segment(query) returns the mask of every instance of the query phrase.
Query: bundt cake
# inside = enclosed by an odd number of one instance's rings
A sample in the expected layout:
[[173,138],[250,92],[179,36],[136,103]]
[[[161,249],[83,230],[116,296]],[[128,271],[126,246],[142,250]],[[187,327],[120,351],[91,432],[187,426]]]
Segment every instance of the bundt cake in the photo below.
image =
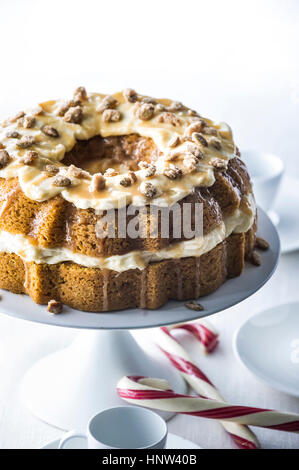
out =
[[[153,309],[161,306],[169,299],[196,299],[212,292],[228,279],[241,274],[245,258],[251,258],[254,252],[256,227],[256,209],[249,176],[232,137],[230,127],[224,123],[216,124],[178,102],[139,95],[132,88],[113,95],[90,93],[80,86],[69,102],[49,101],[5,121],[0,125],[0,287],[19,294],[26,293],[37,303],[44,304],[54,300],[81,310],[100,312],[136,307]],[[182,214],[187,206],[189,233],[185,233]]]

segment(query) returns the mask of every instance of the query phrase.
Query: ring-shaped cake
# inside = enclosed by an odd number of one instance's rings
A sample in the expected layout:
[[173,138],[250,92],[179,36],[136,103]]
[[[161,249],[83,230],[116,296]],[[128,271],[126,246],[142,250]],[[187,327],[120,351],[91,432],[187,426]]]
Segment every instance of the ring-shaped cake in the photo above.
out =
[[[241,274],[245,259],[255,260],[256,209],[249,176],[233,139],[230,127],[223,123],[217,124],[178,102],[139,95],[132,88],[113,95],[90,93],[80,86],[70,101],[49,101],[3,122],[0,127],[0,287],[19,294],[26,293],[37,303],[46,304],[52,299],[82,310],[99,312],[137,307],[155,309],[170,299],[196,299],[213,291],[228,279]],[[161,228],[165,219],[162,209],[182,208],[188,205],[192,225],[201,206],[202,233],[187,237],[178,227],[177,218],[168,217],[167,237]],[[135,222],[135,210],[138,214],[138,230],[132,235],[127,228]],[[108,217],[114,215],[112,233]]]

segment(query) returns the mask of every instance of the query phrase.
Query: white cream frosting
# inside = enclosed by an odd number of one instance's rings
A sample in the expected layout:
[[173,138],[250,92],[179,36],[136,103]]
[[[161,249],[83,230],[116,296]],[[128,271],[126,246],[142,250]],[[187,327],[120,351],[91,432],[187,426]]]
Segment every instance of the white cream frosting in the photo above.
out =
[[23,235],[19,234],[12,234],[5,231],[0,231],[0,252],[17,253],[24,261],[39,263],[53,264],[70,261],[82,266],[96,268],[113,270],[118,272],[122,272],[131,269],[138,269],[142,270],[150,263],[169,259],[173,259],[189,257],[198,257],[212,249],[233,233],[242,233],[248,231],[254,221],[256,209],[253,196],[249,194],[247,204],[247,211],[237,209],[233,215],[226,217],[220,225],[209,233],[201,237],[172,244],[166,248],[156,252],[142,251],[133,251],[123,255],[116,255],[108,257],[93,257],[73,252],[65,247],[51,248],[39,247],[30,243],[30,240]]
[[[157,194],[153,202],[158,206],[169,206],[191,193],[196,186],[212,186],[215,180],[213,167],[210,162],[214,157],[226,161],[235,156],[235,148],[230,127],[224,123],[217,124],[205,118],[207,125],[217,130],[221,143],[221,151],[211,145],[205,146],[198,145],[204,153],[204,159],[197,163],[196,171],[186,174],[179,180],[171,180],[162,173],[169,164],[168,159],[172,153],[180,154],[175,164],[183,169],[183,161],[188,152],[188,141],[180,142],[176,148],[172,148],[168,145],[175,134],[181,138],[195,118],[187,107],[175,112],[175,116],[180,120],[180,124],[175,127],[168,122],[160,122],[161,112],[155,111],[153,118],[149,120],[137,119],[134,111],[135,103],[125,101],[122,92],[114,95],[118,102],[117,108],[122,118],[117,122],[106,122],[103,118],[103,114],[96,110],[106,96],[98,93],[90,93],[87,100],[82,101],[83,119],[80,124],[68,123],[57,113],[63,102],[58,100],[41,103],[42,113],[35,116],[35,125],[31,128],[23,128],[19,121],[7,120],[0,127],[0,141],[12,159],[9,164],[0,170],[0,177],[8,179],[16,176],[24,193],[31,199],[42,202],[59,194],[80,209],[92,208],[96,210],[103,210],[122,207],[129,204],[137,206],[149,204],[149,200],[139,189],[141,182],[147,180],[157,188]],[[73,148],[77,140],[86,140],[100,134],[102,137],[127,135],[133,133],[152,138],[163,157],[156,162],[156,175],[148,180],[145,175],[145,170],[136,171],[137,181],[130,187],[123,187],[119,183],[124,174],[106,178],[106,189],[101,192],[89,193],[90,178],[82,179],[71,177],[71,187],[58,187],[52,184],[55,177],[46,174],[43,170],[46,164],[56,164],[60,169],[60,175],[67,176],[68,167],[61,163],[65,154]],[[6,136],[8,131],[16,131],[22,136],[33,136],[36,142],[29,148],[38,152],[40,156],[38,162],[33,166],[25,165],[19,160],[27,150],[18,148],[18,139]],[[42,128],[46,125],[54,127],[59,133],[59,137],[55,138],[44,135]],[[161,104],[172,105],[170,100],[156,100]],[[207,135],[206,139],[209,143],[213,136]]]

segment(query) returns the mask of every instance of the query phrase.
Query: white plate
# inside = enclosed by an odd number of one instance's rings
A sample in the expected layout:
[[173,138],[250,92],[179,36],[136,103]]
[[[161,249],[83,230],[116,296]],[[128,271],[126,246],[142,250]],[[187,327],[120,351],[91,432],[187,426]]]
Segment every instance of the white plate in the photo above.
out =
[[289,394],[299,397],[299,303],[292,303],[277,306],[259,313],[246,321],[237,332],[234,339],[234,346],[237,356],[241,361],[251,372],[274,388]]
[[299,179],[294,178],[287,176],[285,176],[282,181],[272,212],[276,213],[279,221],[276,227],[278,231],[281,243],[281,253],[287,253],[299,249],[299,210],[298,212],[299,204]]
[[280,246],[278,234],[271,220],[260,208],[258,212],[259,224],[258,233],[270,243],[270,250],[261,253],[262,265],[258,267],[247,264],[245,269],[241,276],[229,280],[213,293],[201,299],[204,309],[201,313],[185,308],[183,302],[170,301],[164,306],[157,310],[129,309],[125,311],[119,311],[99,314],[79,311],[66,306],[63,314],[55,315],[47,312],[45,307],[34,303],[29,296],[13,294],[9,292],[3,292],[0,308],[1,312],[18,318],[57,326],[93,329],[126,329],[158,327],[169,324],[190,321],[201,317],[205,317],[236,304],[250,296],[263,286],[272,275],[276,267],[279,255]]
[[[169,433],[167,440],[166,449],[202,449],[194,443],[179,436]],[[68,442],[65,447],[67,449],[86,449],[86,440],[83,438],[74,438],[73,440]],[[42,449],[58,449],[59,439],[57,439],[42,447]]]

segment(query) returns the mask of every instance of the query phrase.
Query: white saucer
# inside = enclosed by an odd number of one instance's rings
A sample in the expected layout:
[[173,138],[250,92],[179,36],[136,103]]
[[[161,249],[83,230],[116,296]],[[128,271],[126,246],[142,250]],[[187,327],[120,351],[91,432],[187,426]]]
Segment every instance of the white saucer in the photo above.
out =
[[[179,436],[169,433],[168,435],[166,449],[202,449],[199,446]],[[68,442],[65,447],[67,449],[86,449],[86,440],[83,438],[75,438]],[[42,449],[58,449],[59,439],[57,439],[42,447]]]
[[249,319],[240,327],[235,336],[234,341],[234,347],[236,355],[241,361],[251,372],[274,388],[294,396],[299,397],[299,303],[292,303],[277,306],[265,311],[261,312]]
[[[278,220],[276,227],[277,231],[278,231],[281,243],[281,253],[287,253],[299,249],[299,214],[298,210],[299,204],[299,179],[293,178],[286,175],[282,180],[280,189],[271,212],[277,216]],[[271,218],[273,222],[272,216]]]

